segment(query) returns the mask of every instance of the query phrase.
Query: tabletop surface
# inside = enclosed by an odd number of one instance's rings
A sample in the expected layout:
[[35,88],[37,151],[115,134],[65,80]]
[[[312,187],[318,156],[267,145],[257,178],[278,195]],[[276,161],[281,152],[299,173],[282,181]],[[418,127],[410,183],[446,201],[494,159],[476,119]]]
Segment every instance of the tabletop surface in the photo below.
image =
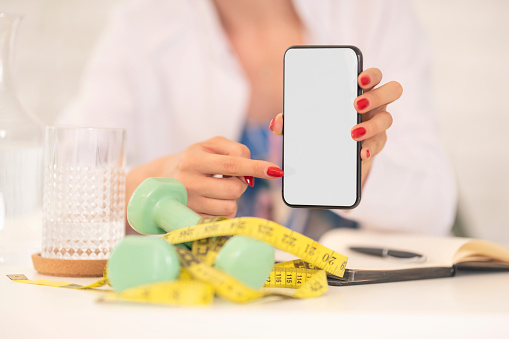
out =
[[270,297],[240,306],[217,297],[211,306],[189,308],[129,303],[97,303],[102,292],[75,290],[17,283],[7,278],[7,274],[24,274],[30,279],[58,280],[85,285],[98,279],[90,278],[58,278],[41,275],[28,266],[5,266],[0,266],[0,338],[6,333],[21,338],[84,338],[101,337],[122,338],[161,337],[168,338],[172,335],[184,335],[189,338],[208,336],[214,338],[305,338],[320,335],[388,338],[471,337],[509,338],[509,272],[459,273],[456,277],[380,284],[337,287],[331,287],[325,295],[314,299],[301,300]]

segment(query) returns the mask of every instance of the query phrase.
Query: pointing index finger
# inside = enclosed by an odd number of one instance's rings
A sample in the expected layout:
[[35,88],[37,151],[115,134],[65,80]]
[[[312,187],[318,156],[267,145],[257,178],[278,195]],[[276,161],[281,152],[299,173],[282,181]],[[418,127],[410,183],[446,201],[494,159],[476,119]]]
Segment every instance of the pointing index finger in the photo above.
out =
[[226,155],[212,154],[207,154],[201,162],[196,165],[195,169],[200,172],[212,175],[219,174],[226,176],[250,176],[269,179],[283,176],[283,171],[276,165],[270,162]]

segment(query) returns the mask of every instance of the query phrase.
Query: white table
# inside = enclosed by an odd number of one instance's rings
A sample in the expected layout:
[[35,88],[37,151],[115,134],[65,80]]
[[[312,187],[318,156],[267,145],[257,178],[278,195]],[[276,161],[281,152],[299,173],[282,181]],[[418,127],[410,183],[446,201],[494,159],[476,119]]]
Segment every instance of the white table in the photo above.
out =
[[100,292],[74,290],[16,283],[7,278],[6,274],[23,273],[30,279],[42,279],[66,281],[83,285],[96,280],[91,278],[57,278],[40,275],[29,266],[0,266],[0,338],[154,338],[173,338],[177,335],[189,338],[318,338],[325,335],[335,338],[355,337],[398,338],[509,338],[509,273],[464,273],[452,278],[342,287],[332,287],[323,297],[307,300],[268,298],[248,304],[239,305],[217,298],[211,306],[199,308],[183,308],[123,303],[106,304],[96,302]]

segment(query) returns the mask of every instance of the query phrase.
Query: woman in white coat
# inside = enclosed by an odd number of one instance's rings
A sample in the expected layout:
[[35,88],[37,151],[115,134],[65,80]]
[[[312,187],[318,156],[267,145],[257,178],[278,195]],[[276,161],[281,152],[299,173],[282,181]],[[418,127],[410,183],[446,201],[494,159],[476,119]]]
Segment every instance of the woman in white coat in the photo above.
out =
[[[126,128],[129,171],[127,182],[127,196],[147,177],[174,177],[183,182],[188,191],[189,207],[204,216],[256,215],[273,219],[316,238],[327,228],[343,225],[373,229],[438,234],[445,234],[451,226],[455,211],[456,195],[453,175],[436,130],[435,113],[430,94],[428,50],[424,36],[407,1],[220,0],[143,0],[119,9],[103,36],[87,69],[81,93],[60,122],[92,126],[114,126]],[[280,196],[275,195],[282,175],[279,162],[282,115],[273,119],[282,108],[282,56],[287,47],[301,44],[332,44],[355,45],[363,51],[365,68],[358,80],[365,93],[351,103],[363,117],[363,123],[352,127],[352,139],[363,142],[361,153],[363,198],[356,210],[323,212],[289,211],[283,207]],[[382,73],[385,79],[398,80],[382,84]],[[402,93],[402,87],[406,90],[403,99],[396,101]],[[212,174],[223,174],[225,178],[217,178]],[[394,118],[394,126],[387,132]]]

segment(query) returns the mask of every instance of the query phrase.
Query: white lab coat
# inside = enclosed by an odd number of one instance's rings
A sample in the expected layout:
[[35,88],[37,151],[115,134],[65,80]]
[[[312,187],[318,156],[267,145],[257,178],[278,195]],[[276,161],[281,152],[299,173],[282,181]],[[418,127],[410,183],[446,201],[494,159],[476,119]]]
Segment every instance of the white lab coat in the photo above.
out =
[[[127,129],[127,156],[129,167],[180,151],[189,145],[218,135],[238,141],[245,122],[249,91],[245,76],[222,30],[211,0],[146,0],[132,3],[118,10],[102,38],[85,73],[82,89],[78,97],[60,120],[60,124],[75,124],[86,126],[122,127]],[[364,68],[379,67],[384,74],[384,81],[397,80],[403,85],[404,93],[400,100],[389,106],[395,122],[388,132],[388,140],[383,152],[374,159],[374,164],[364,187],[360,205],[354,210],[336,212],[359,222],[361,227],[369,229],[405,231],[432,234],[446,234],[450,228],[455,214],[456,188],[452,170],[438,136],[430,83],[429,50],[424,33],[407,1],[333,0],[295,0],[294,4],[307,30],[306,43],[356,45],[363,51]]]

